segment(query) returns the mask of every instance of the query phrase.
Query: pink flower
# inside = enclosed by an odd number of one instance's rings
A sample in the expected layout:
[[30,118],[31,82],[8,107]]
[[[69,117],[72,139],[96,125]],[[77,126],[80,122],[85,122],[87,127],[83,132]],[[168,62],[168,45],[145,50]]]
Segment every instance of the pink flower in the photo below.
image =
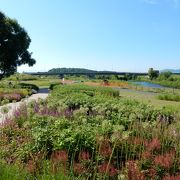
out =
[[159,150],[161,148],[161,144],[159,140],[157,138],[153,138],[152,141],[147,144],[146,143],[146,148],[147,146],[148,150],[152,151],[155,150]]
[[158,165],[165,168],[170,169],[172,167],[174,159],[174,154],[175,156],[174,152],[169,152],[171,153],[167,153],[164,155],[160,155],[155,157],[154,160],[155,165]]
[[135,137],[133,140],[133,144],[137,145],[141,145],[143,141],[143,139],[139,137]]
[[140,171],[137,165],[134,161],[128,161],[127,165],[128,173],[128,179],[131,180],[145,180],[144,174]]
[[90,153],[87,151],[84,151],[80,152],[79,156],[79,160],[89,160],[90,158]]
[[108,164],[108,162],[104,162],[104,163],[98,166],[98,172],[101,174],[106,174],[112,177],[116,175],[117,173],[117,169],[115,169],[115,168],[112,164]]
[[165,176],[161,179],[164,180],[180,180],[180,175],[172,176],[168,175],[166,176]]
[[152,157],[152,155],[150,151],[146,151],[142,153],[142,158],[145,159],[151,159]]
[[54,162],[66,162],[68,159],[68,155],[66,151],[64,150],[60,150],[58,151],[54,151],[51,156],[51,160]]
[[74,163],[73,169],[75,174],[79,175],[85,172],[86,170],[84,166],[80,163]]
[[103,156],[103,157],[107,157],[111,155],[112,151],[112,150],[109,140],[103,140],[100,145],[100,147],[99,154]]

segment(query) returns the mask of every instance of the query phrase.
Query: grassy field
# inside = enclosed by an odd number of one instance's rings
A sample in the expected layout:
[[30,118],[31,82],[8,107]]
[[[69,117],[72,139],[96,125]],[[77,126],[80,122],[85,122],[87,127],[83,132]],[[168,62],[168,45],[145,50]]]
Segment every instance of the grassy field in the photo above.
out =
[[[108,86],[113,88],[115,89],[119,89],[120,93],[120,96],[125,98],[137,100],[138,101],[147,104],[152,105],[158,108],[169,107],[176,109],[179,109],[180,107],[180,102],[163,100],[158,99],[158,95],[162,94],[163,93],[175,94],[180,95],[180,91],[179,89],[167,88],[160,89],[156,88],[151,88],[145,87],[138,85],[134,85],[134,84],[122,81],[110,81],[108,85]],[[93,81],[85,82],[86,85],[95,86],[103,86],[102,80],[101,82],[100,80],[95,82]]]
[[135,91],[130,91],[120,90],[120,96],[130,99],[134,99],[138,101],[143,103],[152,105],[159,108],[166,107],[171,107],[176,109],[180,108],[180,102],[179,102],[170,101],[160,100],[157,98],[158,94],[154,93],[146,93]]
[[60,82],[60,79],[54,79],[44,78],[42,79],[33,80],[27,81],[21,81],[21,83],[31,84],[35,84],[36,85],[40,88],[47,88],[51,85],[49,84],[58,83]]
[[40,88],[47,88],[51,85],[49,84],[58,83],[60,82],[60,78],[57,76],[47,76],[49,77],[43,76],[34,76],[27,74],[22,74],[18,73],[16,74],[15,74],[7,78],[4,78],[2,82],[6,82],[6,83],[10,82],[16,84],[24,83],[27,84],[33,84],[39,87]]

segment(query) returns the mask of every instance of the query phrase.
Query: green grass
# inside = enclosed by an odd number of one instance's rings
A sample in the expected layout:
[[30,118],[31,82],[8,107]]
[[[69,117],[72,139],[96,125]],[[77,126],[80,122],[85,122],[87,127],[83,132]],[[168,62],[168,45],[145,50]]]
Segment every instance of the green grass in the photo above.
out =
[[171,93],[164,93],[160,94],[156,97],[161,100],[172,101],[180,102],[180,95]]
[[58,83],[60,82],[60,78],[56,76],[47,76],[49,77],[43,76],[34,76],[25,74],[21,74],[17,73],[18,74],[15,74],[7,78],[4,78],[2,82],[1,80],[1,84],[8,84],[10,82],[13,84],[18,84],[22,83],[27,84],[33,84],[39,87],[40,88],[47,88],[51,85],[49,84]]
[[12,180],[26,179],[30,179],[30,175],[26,172],[18,167],[19,166],[12,165],[8,165],[5,163],[1,161],[0,162],[0,180],[7,180],[14,179]]
[[47,88],[51,85],[50,84],[56,83],[60,83],[60,79],[51,79],[45,78],[47,79],[40,79],[29,81],[21,81],[21,83],[28,84],[33,84],[39,87],[40,88]]
[[120,90],[120,96],[125,97],[123,98],[134,99],[140,102],[147,104],[152,105],[158,108],[167,107],[171,107],[176,109],[180,108],[180,102],[178,102],[163,100],[157,99],[158,94],[154,93],[156,94],[151,93],[153,94],[146,94],[139,92],[129,92]]

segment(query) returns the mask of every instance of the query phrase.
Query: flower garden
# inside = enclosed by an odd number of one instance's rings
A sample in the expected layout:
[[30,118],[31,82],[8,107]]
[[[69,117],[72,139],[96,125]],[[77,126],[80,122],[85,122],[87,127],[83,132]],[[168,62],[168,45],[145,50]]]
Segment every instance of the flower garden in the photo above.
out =
[[119,96],[119,91],[106,87],[99,87],[76,84],[77,85],[60,85],[54,86],[52,92],[45,101],[31,102],[28,106],[24,105],[15,111],[13,119],[8,119],[0,125],[0,160],[1,158],[0,176],[6,179],[10,178],[39,179],[112,179],[147,180],[151,179],[164,180],[176,180],[180,179],[180,145],[179,141],[180,135],[179,114],[169,109],[157,109],[151,106],[143,104],[133,100],[128,100]]
[[39,89],[38,86],[32,84],[18,83],[14,81],[1,81],[0,88],[0,106],[11,102],[15,102],[19,101],[24,98],[30,95],[32,95],[33,91],[37,91]]

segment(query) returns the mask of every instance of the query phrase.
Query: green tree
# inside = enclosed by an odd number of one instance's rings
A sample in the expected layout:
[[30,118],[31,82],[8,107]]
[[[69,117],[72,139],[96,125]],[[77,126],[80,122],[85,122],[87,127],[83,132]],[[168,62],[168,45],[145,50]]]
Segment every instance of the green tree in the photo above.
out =
[[151,80],[156,79],[159,75],[159,71],[157,70],[152,69],[154,68],[149,68],[148,73],[148,75]]
[[172,74],[172,72],[168,71],[164,72],[162,72],[159,77],[158,79],[161,80],[166,80],[170,78]]
[[28,50],[31,40],[24,28],[21,27],[16,20],[10,18],[6,16],[1,12],[0,13],[0,79],[1,79],[6,76],[8,76],[16,72],[17,70],[17,66],[19,66],[23,64],[29,64],[27,65],[32,66],[34,65],[36,61],[32,58],[31,59],[32,52],[31,54]]

